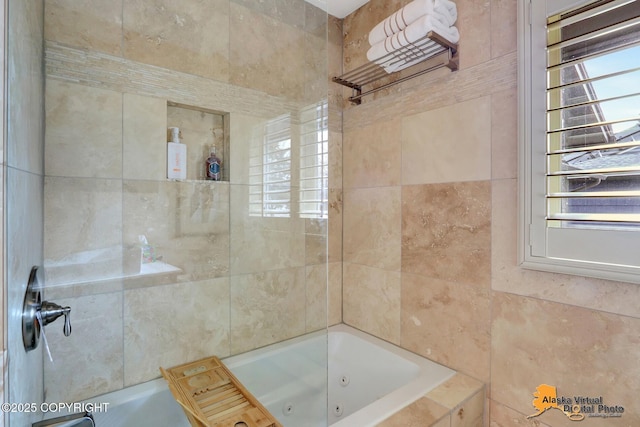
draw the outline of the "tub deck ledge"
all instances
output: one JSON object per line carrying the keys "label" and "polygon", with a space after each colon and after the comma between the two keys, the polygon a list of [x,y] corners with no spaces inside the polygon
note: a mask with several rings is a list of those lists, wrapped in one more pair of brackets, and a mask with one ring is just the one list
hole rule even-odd
{"label": "tub deck ledge", "polygon": [[485,395],[485,385],[481,382],[463,374],[457,372],[454,376],[419,399],[378,424],[377,427],[416,426],[415,422],[419,422],[421,427],[443,427],[453,425],[452,420],[458,419],[458,423],[465,419],[464,426],[482,426],[484,417]]}

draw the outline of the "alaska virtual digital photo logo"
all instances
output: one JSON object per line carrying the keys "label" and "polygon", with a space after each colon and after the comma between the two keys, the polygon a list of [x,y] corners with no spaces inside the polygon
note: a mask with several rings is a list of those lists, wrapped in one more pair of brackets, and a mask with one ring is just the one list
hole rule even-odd
{"label": "alaska virtual digital photo logo", "polygon": [[621,417],[624,412],[624,407],[619,405],[605,405],[602,396],[595,397],[591,397],[576,395],[572,397],[558,396],[556,387],[545,384],[540,384],[536,389],[532,403],[537,412],[526,417],[527,419],[539,416],[548,410],[553,409],[561,411],[572,421],[581,421],[588,417],[610,418],[615,417]]}

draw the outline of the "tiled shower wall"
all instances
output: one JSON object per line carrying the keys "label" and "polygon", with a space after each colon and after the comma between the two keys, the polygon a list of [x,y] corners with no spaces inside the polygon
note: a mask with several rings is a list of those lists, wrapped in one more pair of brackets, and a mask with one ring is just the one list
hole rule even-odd
{"label": "tiled shower wall", "polygon": [[[236,0],[194,1],[105,1],[45,0],[45,22],[47,89],[46,96],[47,119],[45,176],[45,262],[49,265],[72,264],[77,273],[100,276],[76,285],[49,276],[46,298],[72,307],[73,334],[66,339],[56,327],[46,328],[55,364],[45,361],[45,388],[48,401],[75,401],[158,377],[159,369],[213,354],[224,357],[325,327],[327,323],[326,277],[332,281],[329,323],[341,322],[341,247],[334,243],[327,254],[327,234],[339,242],[341,222],[331,219],[341,212],[341,156],[330,155],[330,219],[287,218],[263,218],[248,215],[249,165],[252,144],[260,146],[265,121],[290,112],[295,129],[300,110],[327,97],[327,15],[301,0],[262,2]],[[228,114],[231,156],[224,159],[230,181],[217,183],[199,181],[173,182],[165,180],[167,120],[167,102]],[[138,235],[145,235],[165,262],[180,268],[181,272],[151,277],[118,279],[126,269],[127,248],[134,247]],[[331,107],[331,144],[339,144],[338,103],[334,100]],[[80,257],[94,257],[91,271],[84,271]],[[333,23],[334,53],[340,45],[340,32]],[[188,120],[198,122],[198,112]],[[298,189],[294,181],[291,191],[295,195]]]}
{"label": "tiled shower wall", "polygon": [[[563,395],[603,396],[604,401],[626,407],[621,419],[585,419],[585,425],[640,425],[640,406],[634,392],[640,388],[638,365],[640,354],[640,287],[632,284],[524,270],[516,264],[517,173],[516,0],[457,0],[460,41],[460,70],[453,73],[444,68],[366,97],[360,106],[345,105],[343,128],[344,242],[343,321],[455,369],[488,384],[485,426],[566,426],[576,424],[557,410],[529,420],[525,417],[535,412],[531,403],[538,384],[554,384]],[[375,24],[410,1],[372,0],[344,20],[344,71],[360,65],[368,48],[367,33]],[[451,425],[470,425],[471,420],[456,418]]]}

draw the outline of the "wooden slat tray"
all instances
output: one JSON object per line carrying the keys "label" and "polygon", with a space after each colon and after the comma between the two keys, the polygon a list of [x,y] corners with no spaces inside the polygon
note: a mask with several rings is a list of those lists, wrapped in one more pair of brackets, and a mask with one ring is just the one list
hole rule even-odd
{"label": "wooden slat tray", "polygon": [[177,402],[182,406],[189,421],[193,427],[283,427],[252,394],[247,390],[231,372],[217,357],[214,356],[167,369],[159,368]]}

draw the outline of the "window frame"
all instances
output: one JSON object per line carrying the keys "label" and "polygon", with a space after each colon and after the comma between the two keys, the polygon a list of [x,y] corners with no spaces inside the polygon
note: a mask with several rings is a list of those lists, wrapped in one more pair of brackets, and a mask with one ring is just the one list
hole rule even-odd
{"label": "window frame", "polygon": [[[269,120],[264,123],[259,145],[250,156],[249,187],[249,212],[251,216],[270,218],[290,218],[292,214],[292,174],[294,170],[293,159],[293,134],[291,114],[287,113]],[[288,195],[288,200],[273,200],[270,195],[278,193],[271,190],[272,183],[266,177],[285,171],[289,171],[289,178],[281,182],[288,186],[287,190],[279,193]],[[282,171],[272,170],[273,165],[287,162],[288,168]],[[288,143],[288,147],[271,150],[269,146],[283,142]],[[284,160],[274,158],[275,153],[288,151],[288,154]],[[274,210],[270,205],[282,205],[282,210]],[[275,130],[269,129],[276,126]]]}
{"label": "window frame", "polygon": [[598,230],[551,228],[546,225],[546,144],[533,141],[546,140],[546,17],[595,1],[591,0],[518,0],[518,192],[519,215],[518,222],[518,261],[523,268],[635,283],[640,283],[640,231]]}

